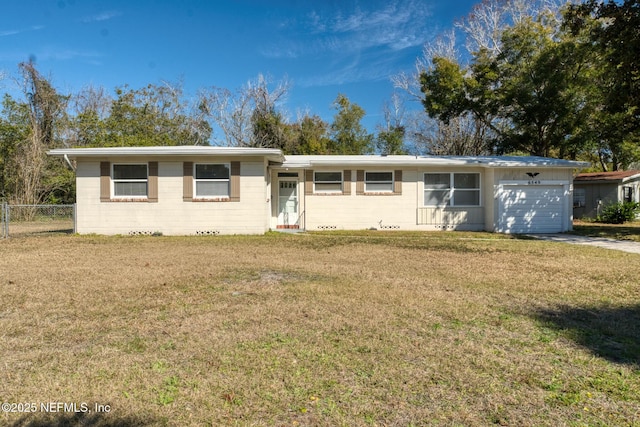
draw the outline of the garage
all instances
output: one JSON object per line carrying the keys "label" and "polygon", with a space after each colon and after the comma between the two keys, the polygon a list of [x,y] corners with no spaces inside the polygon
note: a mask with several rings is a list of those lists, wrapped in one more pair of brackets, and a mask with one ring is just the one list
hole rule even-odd
{"label": "garage", "polygon": [[567,199],[567,193],[563,185],[502,185],[499,191],[499,210],[498,227],[499,231],[507,233],[554,233],[561,232],[566,229],[565,222]]}

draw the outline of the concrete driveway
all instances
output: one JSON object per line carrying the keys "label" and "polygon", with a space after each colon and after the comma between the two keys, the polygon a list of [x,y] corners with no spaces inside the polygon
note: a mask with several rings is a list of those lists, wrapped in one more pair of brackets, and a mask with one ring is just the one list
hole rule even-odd
{"label": "concrete driveway", "polygon": [[565,243],[600,247],[608,249],[617,250],[631,253],[640,254],[640,242],[608,239],[606,238],[590,237],[567,234],[533,234],[529,236],[537,239]]}

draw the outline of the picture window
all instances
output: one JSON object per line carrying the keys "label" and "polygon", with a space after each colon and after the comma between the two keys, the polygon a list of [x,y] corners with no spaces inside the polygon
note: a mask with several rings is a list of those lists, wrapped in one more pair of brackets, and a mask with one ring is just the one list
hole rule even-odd
{"label": "picture window", "polygon": [[480,175],[477,173],[424,173],[424,206],[480,206]]}

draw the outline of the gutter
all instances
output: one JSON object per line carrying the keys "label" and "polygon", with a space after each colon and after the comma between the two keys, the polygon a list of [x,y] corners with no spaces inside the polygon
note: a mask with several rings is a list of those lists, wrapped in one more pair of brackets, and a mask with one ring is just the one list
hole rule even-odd
{"label": "gutter", "polygon": [[65,161],[72,171],[76,172],[76,169],[71,162],[67,154],[64,154],[63,157]]}

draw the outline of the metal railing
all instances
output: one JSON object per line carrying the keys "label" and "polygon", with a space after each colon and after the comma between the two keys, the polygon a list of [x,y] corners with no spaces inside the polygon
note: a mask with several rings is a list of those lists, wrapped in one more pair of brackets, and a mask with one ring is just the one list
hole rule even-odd
{"label": "metal railing", "polygon": [[0,204],[0,237],[5,238],[21,235],[32,235],[56,233],[71,233],[75,231],[75,205],[42,205],[10,204],[5,202]]}

